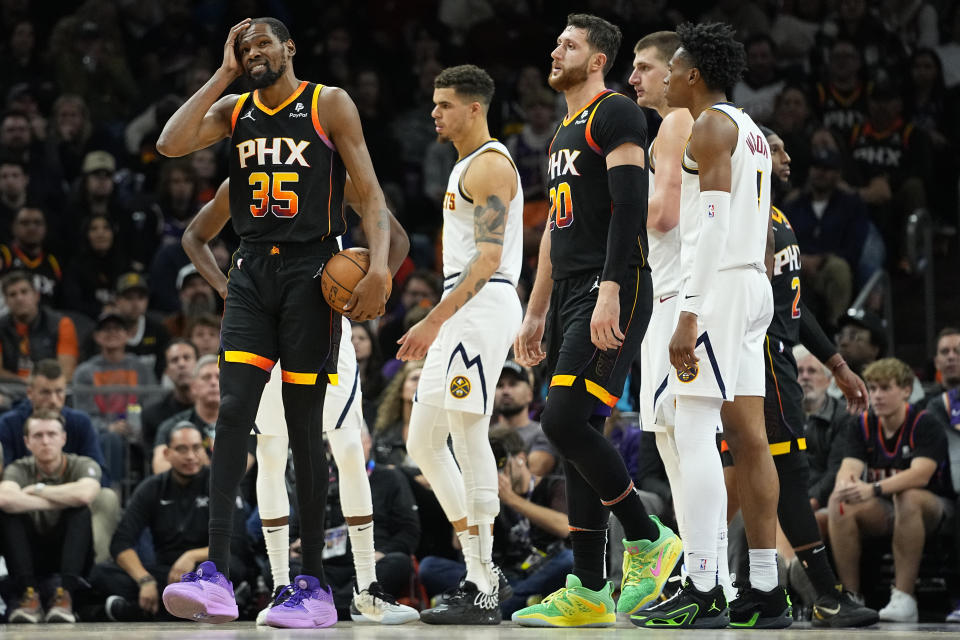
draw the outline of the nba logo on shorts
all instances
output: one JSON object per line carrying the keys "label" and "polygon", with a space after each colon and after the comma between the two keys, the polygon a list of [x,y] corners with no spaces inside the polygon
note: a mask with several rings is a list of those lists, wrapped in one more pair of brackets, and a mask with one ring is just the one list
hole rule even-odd
{"label": "nba logo on shorts", "polygon": [[715,209],[715,204],[709,204],[708,207],[708,217],[713,218],[715,217],[716,210]]}

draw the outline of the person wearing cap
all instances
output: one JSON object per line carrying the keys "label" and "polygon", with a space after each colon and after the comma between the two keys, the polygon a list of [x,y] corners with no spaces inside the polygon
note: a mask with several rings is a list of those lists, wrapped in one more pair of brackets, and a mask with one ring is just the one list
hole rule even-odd
{"label": "person wearing cap", "polygon": [[12,241],[8,244],[0,244],[0,276],[14,270],[26,271],[32,276],[35,287],[41,295],[42,303],[55,307],[59,305],[63,276],[59,259],[44,249],[48,230],[46,213],[38,206],[26,205],[16,213],[11,227]]}
{"label": "person wearing cap", "polygon": [[137,355],[145,365],[153,369],[158,379],[162,376],[164,365],[162,356],[171,338],[164,326],[147,314],[150,290],[146,279],[141,273],[128,272],[121,275],[116,283],[115,311],[126,320],[129,334],[126,344],[126,351]]}
{"label": "person wearing cap", "polygon": [[531,371],[513,360],[509,360],[505,363],[498,381],[494,399],[494,411],[495,421],[492,427],[503,426],[511,428],[522,438],[530,469],[535,476],[544,477],[551,474],[556,467],[557,459],[556,451],[545,435],[539,422],[530,419],[530,407],[534,397],[534,379]]}
{"label": "person wearing cap", "polygon": [[[817,317],[825,324],[832,325],[848,306],[852,298],[855,274],[859,274],[862,250],[870,232],[870,222],[866,206],[858,195],[839,189],[842,160],[837,150],[822,148],[812,154],[808,188],[796,199],[785,207],[785,212],[795,232],[801,253],[801,262],[803,270],[805,298]],[[855,280],[861,281],[862,275]]]}
{"label": "person wearing cap", "polygon": [[164,326],[170,336],[175,337],[188,337],[187,329],[197,317],[207,314],[215,314],[217,310],[217,297],[215,292],[198,271],[192,263],[188,263],[177,272],[176,287],[179,293],[180,307],[179,311],[167,317],[164,321]]}
{"label": "person wearing cap", "polygon": [[[156,378],[152,368],[143,364],[137,356],[126,352],[126,344],[129,333],[126,320],[115,312],[107,311],[99,317],[94,330],[94,339],[99,348],[99,354],[80,364],[73,375],[74,407],[88,414],[98,432],[116,434],[130,440],[139,440],[138,424],[131,420],[130,410],[142,404],[143,396],[139,387],[156,385]],[[106,465],[112,477],[125,479],[127,450],[124,440],[112,437],[103,441]],[[108,391],[99,391],[97,387],[114,387]]]}

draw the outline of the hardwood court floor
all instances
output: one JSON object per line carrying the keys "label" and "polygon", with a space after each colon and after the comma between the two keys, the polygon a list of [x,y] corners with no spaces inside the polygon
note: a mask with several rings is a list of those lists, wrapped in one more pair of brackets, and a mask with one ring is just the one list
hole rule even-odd
{"label": "hardwood court floor", "polygon": [[251,622],[240,622],[214,626],[186,622],[181,623],[126,624],[114,623],[81,623],[74,625],[0,625],[0,637],[4,640],[172,640],[179,639],[202,640],[278,640],[308,638],[333,638],[347,640],[401,639],[422,640],[579,640],[612,640],[616,638],[654,638],[658,640],[708,640],[712,638],[727,640],[799,640],[814,638],[825,638],[865,640],[868,636],[873,640],[931,640],[960,632],[960,625],[938,624],[907,625],[903,624],[882,624],[859,630],[828,630],[812,629],[806,624],[796,624],[789,629],[777,631],[705,630],[666,630],[660,631],[642,630],[621,622],[613,629],[587,629],[567,630],[521,628],[509,622],[495,627],[437,627],[417,623],[399,626],[358,625],[351,623],[340,623],[331,628],[322,630],[288,630],[257,627]]}

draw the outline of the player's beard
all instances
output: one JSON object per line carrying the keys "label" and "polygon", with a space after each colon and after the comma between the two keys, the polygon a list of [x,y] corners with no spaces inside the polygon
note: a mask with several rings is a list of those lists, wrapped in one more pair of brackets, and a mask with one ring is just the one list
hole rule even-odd
{"label": "player's beard", "polygon": [[562,69],[560,75],[554,76],[552,73],[548,74],[548,83],[555,91],[562,92],[585,82],[588,76],[587,72],[588,64],[584,63],[581,67],[566,69]]}
{"label": "player's beard", "polygon": [[790,191],[790,184],[789,180],[784,180],[776,176],[771,182],[771,205],[778,206]]}
{"label": "player's beard", "polygon": [[274,71],[269,61],[265,61],[265,71],[258,76],[252,76],[248,69],[246,76],[248,80],[254,89],[259,89],[268,87],[275,83],[286,71],[286,62],[281,62],[278,70]]}

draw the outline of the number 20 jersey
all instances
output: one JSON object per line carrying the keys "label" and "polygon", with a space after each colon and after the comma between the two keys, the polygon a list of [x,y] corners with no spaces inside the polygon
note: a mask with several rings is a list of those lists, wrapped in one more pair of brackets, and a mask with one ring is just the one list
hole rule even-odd
{"label": "number 20 jersey", "polygon": [[346,177],[345,167],[334,145],[320,124],[316,103],[324,86],[304,81],[289,97],[273,110],[261,103],[258,91],[240,95],[232,114],[233,133],[230,142],[230,210],[234,227],[241,239],[250,242],[279,243],[314,243],[342,235],[346,228],[343,210],[343,194]]}
{"label": "number 20 jersey", "polygon": [[[594,97],[588,105],[562,122],[549,148],[548,167],[550,207],[548,218],[551,246],[552,278],[556,280],[603,270],[606,258],[608,230],[612,215],[613,203],[609,191],[606,162],[606,155],[624,143],[633,143],[645,150],[647,133],[645,116],[634,101],[621,94],[606,90]],[[629,259],[629,265],[647,269],[646,205],[634,213],[645,218]]]}

